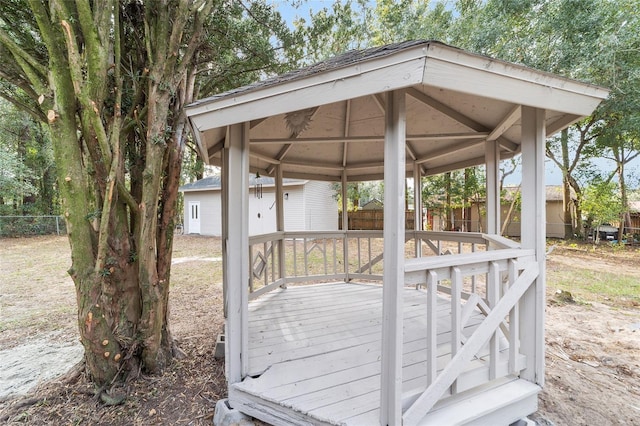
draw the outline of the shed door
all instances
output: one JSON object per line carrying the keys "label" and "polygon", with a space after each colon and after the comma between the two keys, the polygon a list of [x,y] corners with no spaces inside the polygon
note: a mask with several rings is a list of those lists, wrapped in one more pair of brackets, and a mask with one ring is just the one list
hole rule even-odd
{"label": "shed door", "polygon": [[200,234],[200,201],[189,201],[189,225],[188,227],[189,233],[195,233]]}

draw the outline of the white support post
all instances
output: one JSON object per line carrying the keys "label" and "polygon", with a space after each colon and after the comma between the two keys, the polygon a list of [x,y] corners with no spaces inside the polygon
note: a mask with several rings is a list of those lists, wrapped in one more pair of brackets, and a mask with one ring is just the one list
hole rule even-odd
{"label": "white support post", "polygon": [[386,93],[384,160],[384,249],[383,304],[381,397],[380,420],[381,426],[402,424],[402,365],[403,319],[404,257],[404,221],[405,150],[406,124],[404,91],[395,91]]}
{"label": "white support post", "polygon": [[522,106],[522,223],[527,225],[522,227],[521,242],[523,249],[534,249],[539,267],[539,274],[535,282],[527,291],[521,299],[520,312],[520,320],[521,352],[527,357],[525,369],[521,372],[521,377],[542,386],[544,382],[544,322],[545,300],[545,262],[546,250],[545,179],[544,175],[545,149],[545,110]]}
{"label": "white support post", "polygon": [[500,162],[499,145],[496,140],[485,141],[486,184],[486,207],[487,227],[485,231],[488,234],[499,234],[501,227],[500,208],[501,210],[500,197],[500,173],[499,166]]}
{"label": "white support post", "polygon": [[249,174],[249,124],[230,125],[228,136],[229,144],[226,150],[224,171],[225,175],[224,198],[226,202],[224,207],[225,211],[226,253],[224,264],[228,289],[228,314],[226,324],[226,344],[227,348],[226,359],[229,384],[240,382],[247,373],[248,367],[248,294],[249,269],[248,206]]}
{"label": "white support post", "polygon": [[343,240],[343,261],[345,277],[345,282],[348,282],[350,280],[349,275],[349,256],[348,233],[348,213],[347,184],[348,186],[346,171],[343,171],[341,179],[341,187],[342,209],[342,229],[344,237]]}
{"label": "white support post", "polygon": [[[422,192],[421,179],[422,175],[421,170],[421,166],[415,161],[413,165],[414,205],[414,231],[422,231],[423,227],[422,200]],[[415,257],[418,258],[422,257],[422,240],[416,236],[415,241]]]}
{"label": "white support post", "polygon": [[[225,320],[228,316],[228,298],[229,284],[227,270],[226,260],[228,257],[228,250],[227,246],[228,238],[228,218],[227,209],[223,207],[221,210],[221,238],[223,266],[222,270],[223,290],[223,313]],[[221,173],[221,206],[227,206],[229,192],[227,186],[229,172],[230,168],[228,162],[228,145],[226,145],[221,151],[221,160],[222,164]],[[225,350],[228,350],[228,345],[225,345]],[[229,368],[227,364],[225,368]],[[225,359],[227,356],[225,353]]]}
{"label": "white support post", "polygon": [[[284,210],[283,172],[281,165],[276,165],[275,170],[276,174],[275,178],[276,200],[276,226],[277,231],[282,233],[285,231]],[[284,241],[284,236],[278,240],[277,250],[278,254],[278,272],[279,278],[283,280],[282,288],[286,288],[286,279]]]}

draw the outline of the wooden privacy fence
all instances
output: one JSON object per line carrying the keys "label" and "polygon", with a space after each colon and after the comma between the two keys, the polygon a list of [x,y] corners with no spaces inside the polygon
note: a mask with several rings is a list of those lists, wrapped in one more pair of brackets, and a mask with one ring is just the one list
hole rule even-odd
{"label": "wooden privacy fence", "polygon": [[[383,230],[384,220],[384,210],[359,210],[352,212],[348,212],[348,230]],[[405,211],[405,229],[410,230],[414,230],[415,216],[414,211]],[[342,212],[339,212],[338,226],[341,231],[342,228]]]}

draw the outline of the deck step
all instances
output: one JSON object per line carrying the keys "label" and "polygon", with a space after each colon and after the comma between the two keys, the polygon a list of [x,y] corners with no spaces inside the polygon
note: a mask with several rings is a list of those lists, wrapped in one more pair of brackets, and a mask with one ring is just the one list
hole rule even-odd
{"label": "deck step", "polygon": [[460,394],[455,397],[443,400],[441,404],[434,407],[420,422],[420,426],[449,424],[447,425],[509,425],[537,410],[538,393],[542,390],[539,386],[522,379],[511,379],[500,385],[491,387],[487,389],[474,389],[471,395]]}

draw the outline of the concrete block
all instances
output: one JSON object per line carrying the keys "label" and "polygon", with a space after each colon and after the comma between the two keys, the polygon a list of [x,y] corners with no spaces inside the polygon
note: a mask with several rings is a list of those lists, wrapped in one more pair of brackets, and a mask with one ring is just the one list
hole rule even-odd
{"label": "concrete block", "polygon": [[227,399],[217,401],[213,421],[214,426],[255,426],[255,424],[252,420],[252,418],[230,407]]}
{"label": "concrete block", "polygon": [[225,335],[220,333],[217,337],[215,348],[214,357],[217,359],[223,359],[225,356]]}

